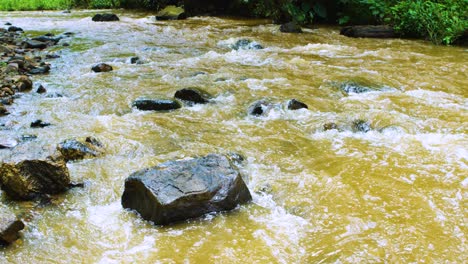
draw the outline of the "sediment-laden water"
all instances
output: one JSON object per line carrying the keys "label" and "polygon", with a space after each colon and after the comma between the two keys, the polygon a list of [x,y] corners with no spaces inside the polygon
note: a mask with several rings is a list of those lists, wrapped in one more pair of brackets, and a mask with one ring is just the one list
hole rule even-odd
{"label": "sediment-laden water", "polygon": [[[9,109],[11,115],[0,118],[0,136],[11,137],[32,134],[38,136],[36,140],[26,141],[15,147],[27,151],[52,148],[65,139],[93,135],[106,145],[106,155],[69,164],[72,180],[85,182],[85,186],[54,197],[51,205],[41,206],[31,202],[12,202],[2,193],[1,202],[22,217],[27,225],[20,240],[0,252],[0,263],[360,263],[378,262],[399,263],[421,262],[438,263],[462,263],[467,260],[468,135],[468,54],[465,48],[436,46],[424,41],[402,40],[353,39],[340,36],[338,28],[319,27],[298,35],[280,33],[277,26],[265,21],[197,17],[182,21],[156,22],[149,18],[150,14],[118,11],[121,22],[95,23],[90,17],[98,11],[76,11],[69,15],[56,12],[1,12],[0,23],[9,22],[26,30],[29,36],[70,31],[77,34],[67,40],[69,47],[56,46],[45,51],[58,53],[61,57],[53,61],[50,75],[33,77],[35,84],[44,84],[48,94],[25,93]],[[243,173],[254,198],[251,204],[241,206],[233,212],[218,214],[167,227],[157,227],[122,209],[120,202],[125,178],[134,171],[169,160],[205,155],[211,153],[240,152],[247,158]],[[179,88],[199,87],[214,95],[214,102],[163,113],[139,111],[131,108],[132,101],[139,97],[171,98]],[[248,106],[262,97],[277,103],[265,116],[255,117],[246,115]],[[229,46],[242,38],[254,40],[266,48],[261,50],[232,50]],[[339,87],[348,82],[356,82],[376,88],[372,92],[346,94]],[[306,103],[310,109],[287,110],[284,103],[292,97]],[[115,70],[108,73],[93,73],[90,66],[100,62],[111,64]],[[352,123],[357,120],[369,121],[372,129],[366,133],[352,130]],[[53,124],[40,130],[28,127],[37,118]],[[0,150],[0,158],[5,159],[20,150]],[[323,124],[335,122],[339,129],[325,130]],[[144,64],[129,64],[131,56],[138,56]]]}

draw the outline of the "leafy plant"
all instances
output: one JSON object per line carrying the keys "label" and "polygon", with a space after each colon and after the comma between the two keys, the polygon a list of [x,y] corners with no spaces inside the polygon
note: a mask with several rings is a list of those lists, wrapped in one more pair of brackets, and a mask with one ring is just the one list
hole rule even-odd
{"label": "leafy plant", "polygon": [[468,27],[467,12],[468,0],[448,0],[442,1],[424,0],[414,0],[412,1],[402,1],[391,8],[394,26],[397,31],[404,35],[412,37],[421,37],[426,38],[437,44],[452,44]]}

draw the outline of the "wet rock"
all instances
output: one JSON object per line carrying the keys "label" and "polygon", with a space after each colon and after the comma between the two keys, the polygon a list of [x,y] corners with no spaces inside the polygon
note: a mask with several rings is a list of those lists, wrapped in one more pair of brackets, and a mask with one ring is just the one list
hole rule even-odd
{"label": "wet rock", "polygon": [[60,58],[60,55],[54,54],[46,54],[45,58],[48,59],[53,59]]}
{"label": "wet rock", "polygon": [[71,45],[68,43],[63,43],[62,46],[67,47]]}
{"label": "wet rock", "polygon": [[109,72],[113,70],[113,67],[107,64],[103,63],[99,63],[99,64],[93,66],[92,69],[95,72]]}
{"label": "wet rock", "polygon": [[48,34],[52,34],[48,36],[47,34],[43,36],[40,36],[32,38],[32,40],[41,42],[46,43],[50,42],[53,45],[57,44],[62,38],[60,37],[56,37],[54,38],[52,33],[48,33]]}
{"label": "wet rock", "polygon": [[181,104],[178,102],[174,100],[160,99],[138,99],[133,102],[133,106],[140,110],[149,111],[166,111],[173,110],[181,108]]}
{"label": "wet rock", "polygon": [[256,116],[260,116],[267,112],[272,106],[271,102],[268,101],[264,99],[263,99],[253,103],[253,104],[249,106],[248,110],[248,114],[251,115]]}
{"label": "wet rock", "polygon": [[66,161],[75,160],[80,160],[80,159],[96,157],[103,153],[103,145],[98,140],[93,137],[88,137],[84,140],[72,139],[68,139],[58,144],[57,150],[61,153],[63,157]]}
{"label": "wet rock", "polygon": [[40,67],[35,67],[29,71],[29,73],[34,75],[41,74],[45,74],[49,72],[50,70],[50,66],[48,65],[44,65]]}
{"label": "wet rock", "polygon": [[24,223],[15,216],[14,215],[9,213],[2,210],[2,212],[0,212],[0,245],[6,245],[10,244],[19,238],[19,231],[23,230],[25,226]]}
{"label": "wet rock", "polygon": [[16,89],[20,92],[27,92],[31,90],[32,90],[33,84],[30,78],[24,75],[18,77],[15,82],[16,84]]}
{"label": "wet rock", "polygon": [[142,218],[159,225],[163,225],[201,216],[206,213],[232,210],[239,204],[245,203],[251,200],[251,195],[242,178],[240,173],[225,156],[211,154],[205,157],[188,160],[170,161],[154,167],[135,172],[126,179],[124,192],[122,196],[122,207],[134,210],[140,214]]}
{"label": "wet rock", "polygon": [[3,45],[0,45],[0,53],[7,54],[9,54],[13,52],[13,50]]}
{"label": "wet rock", "polygon": [[338,125],[336,123],[332,122],[328,123],[327,123],[323,125],[324,130],[326,131],[331,130],[338,129]]}
{"label": "wet rock", "polygon": [[383,25],[379,25],[375,26],[371,25],[365,25],[363,26],[348,26],[341,29],[340,34],[345,36],[359,38],[357,37],[366,38],[393,38],[397,37],[397,36],[394,30],[391,26]]}
{"label": "wet rock", "polygon": [[7,110],[3,104],[0,104],[0,117],[3,116],[7,115],[9,114]]}
{"label": "wet rock", "polygon": [[45,194],[58,194],[67,190],[70,183],[70,176],[64,160],[49,158],[43,159],[24,160],[17,163],[8,163],[2,162],[0,165],[0,185],[2,190],[11,198],[15,200],[30,200]]}
{"label": "wet rock", "polygon": [[44,122],[41,120],[40,119],[33,121],[30,125],[31,128],[41,128],[46,127],[51,125],[50,123]]}
{"label": "wet rock", "polygon": [[69,14],[72,12],[69,10],[65,10],[61,12],[64,14]]}
{"label": "wet rock", "polygon": [[39,86],[36,91],[37,93],[42,94],[47,92],[46,88],[42,85],[39,85]]}
{"label": "wet rock", "polygon": [[352,123],[352,128],[353,132],[362,132],[366,133],[368,132],[372,129],[371,124],[367,121],[359,119],[358,120],[354,120]]}
{"label": "wet rock", "polygon": [[287,23],[280,25],[280,31],[284,33],[301,33],[303,32],[300,25],[299,25],[295,22],[291,22]]}
{"label": "wet rock", "polygon": [[24,44],[25,48],[36,49],[43,49],[47,47],[47,43],[41,41],[33,40],[28,40],[24,42]]}
{"label": "wet rock", "polygon": [[173,20],[184,19],[187,17],[185,13],[185,11],[182,7],[178,7],[174,6],[170,5],[172,6],[167,6],[163,9],[158,12],[155,17],[157,21],[158,20]]}
{"label": "wet rock", "polygon": [[11,26],[12,24],[9,22],[7,22],[3,25]]}
{"label": "wet rock", "polygon": [[141,62],[139,58],[140,57],[131,57],[130,59],[130,63],[133,64],[141,64]]}
{"label": "wet rock", "polygon": [[302,108],[308,109],[308,106],[306,104],[295,99],[293,99],[288,102],[287,107],[289,110],[293,110],[304,109]]}
{"label": "wet rock", "polygon": [[76,34],[73,32],[66,32],[64,33],[63,34],[63,35],[67,36],[71,36]]}
{"label": "wet rock", "polygon": [[23,29],[18,27],[12,26],[11,25],[8,29],[8,32],[23,32]]}
{"label": "wet rock", "polygon": [[205,92],[199,89],[195,88],[185,88],[175,92],[175,98],[176,98],[183,101],[189,105],[198,104],[205,104],[209,102],[209,100],[212,96]]}
{"label": "wet rock", "polygon": [[259,43],[246,39],[240,39],[234,44],[230,46],[233,50],[254,50],[263,49],[263,45],[262,47]]}
{"label": "wet rock", "polygon": [[95,14],[97,15],[93,16],[92,21],[99,22],[106,22],[115,21],[119,21],[119,19],[117,15],[113,14]]}
{"label": "wet rock", "polygon": [[0,138],[0,149],[13,148],[18,145],[18,143],[15,139],[9,138]]}

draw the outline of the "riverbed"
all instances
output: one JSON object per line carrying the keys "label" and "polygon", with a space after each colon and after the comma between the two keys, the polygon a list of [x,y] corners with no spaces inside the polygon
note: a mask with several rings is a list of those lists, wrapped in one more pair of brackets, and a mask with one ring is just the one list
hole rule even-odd
{"label": "riverbed", "polygon": [[[9,22],[24,29],[29,36],[68,32],[76,33],[66,41],[70,46],[59,45],[43,51],[57,53],[61,57],[53,60],[50,74],[34,77],[34,83],[47,87],[47,94],[25,93],[9,107],[10,115],[0,118],[0,136],[18,138],[22,135],[37,135],[37,139],[23,142],[16,147],[28,150],[49,149],[68,138],[94,136],[105,145],[105,156],[68,163],[72,179],[85,185],[52,198],[51,204],[43,206],[33,202],[12,202],[0,191],[2,203],[22,217],[27,225],[20,240],[0,252],[1,263],[379,263],[463,263],[467,260],[468,136],[468,54],[466,48],[439,46],[420,40],[385,39],[355,39],[341,36],[337,27],[322,26],[304,30],[304,34],[285,34],[269,21],[208,17],[195,17],[180,21],[156,22],[151,14],[116,10],[120,22],[92,22],[91,16],[102,11],[86,10],[67,14],[59,12],[0,12],[0,24]],[[254,201],[229,212],[207,215],[201,218],[166,227],[156,226],[123,209],[120,203],[124,181],[132,172],[170,160],[230,152],[241,153],[247,159],[241,169]],[[164,113],[141,111],[131,107],[136,98],[172,98],[177,89],[197,86],[214,96],[209,104],[190,106]],[[248,116],[247,109],[252,103],[265,97],[274,104],[263,116]],[[264,49],[246,49],[232,50],[231,45],[241,38],[258,42]],[[114,71],[106,73],[93,73],[90,68],[101,61],[113,65]],[[373,89],[364,93],[344,92],[345,84],[360,84]],[[308,109],[288,110],[285,102],[294,98],[308,104]],[[370,131],[353,131],[352,124],[357,120],[368,122]],[[30,128],[28,124],[38,119],[50,122],[51,126],[39,129]],[[0,158],[10,157],[16,150],[0,149]],[[130,58],[138,55],[142,64],[130,64]],[[324,125],[334,122],[338,129],[325,130]]]}

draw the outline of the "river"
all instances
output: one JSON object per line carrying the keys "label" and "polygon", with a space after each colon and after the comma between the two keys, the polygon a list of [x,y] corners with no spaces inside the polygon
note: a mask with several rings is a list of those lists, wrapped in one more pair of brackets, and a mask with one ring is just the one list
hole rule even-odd
{"label": "river", "polygon": [[[12,137],[28,134],[37,135],[38,139],[21,143],[27,149],[51,148],[67,138],[93,135],[105,144],[106,155],[68,164],[72,179],[86,185],[53,197],[51,205],[41,206],[33,202],[12,202],[2,193],[1,202],[22,216],[27,226],[20,239],[8,248],[0,250],[0,263],[382,263],[463,263],[467,260],[468,139],[468,53],[465,48],[438,46],[419,40],[352,39],[339,35],[339,28],[326,26],[305,30],[305,34],[285,34],[268,21],[207,17],[196,17],[181,21],[157,22],[147,13],[116,11],[122,21],[105,23],[91,22],[91,16],[100,11],[86,10],[64,14],[60,12],[0,12],[0,23],[9,22],[24,29],[29,36],[70,31],[76,35],[66,40],[71,46],[56,46],[44,51],[60,54],[60,58],[53,60],[50,75],[34,76],[34,84],[44,84],[50,95],[59,94],[63,97],[26,93],[10,108],[11,115],[0,118],[5,127],[0,130],[0,135]],[[154,226],[122,208],[120,202],[125,178],[133,172],[166,161],[214,153],[239,152],[247,158],[242,172],[253,196],[253,202],[228,213],[210,214],[198,219],[166,227]],[[209,105],[198,105],[164,113],[139,111],[131,107],[132,101],[140,97],[172,98],[176,90],[187,87],[200,87],[215,97]],[[265,116],[256,117],[247,115],[249,105],[263,97],[277,103]],[[364,93],[344,93],[339,86],[349,81],[377,87],[375,91]],[[253,40],[264,46],[263,50],[232,50],[228,46],[241,38]],[[310,109],[287,110],[283,104],[292,97],[306,103]],[[373,128],[366,133],[349,129],[354,120],[367,120]],[[114,71],[107,73],[93,73],[90,66],[101,62],[112,64]],[[37,118],[53,124],[40,130],[28,127]],[[325,130],[323,125],[332,122],[338,124],[339,129]],[[143,64],[129,64],[129,58],[137,55]],[[13,150],[0,150],[0,158],[8,157]]]}

